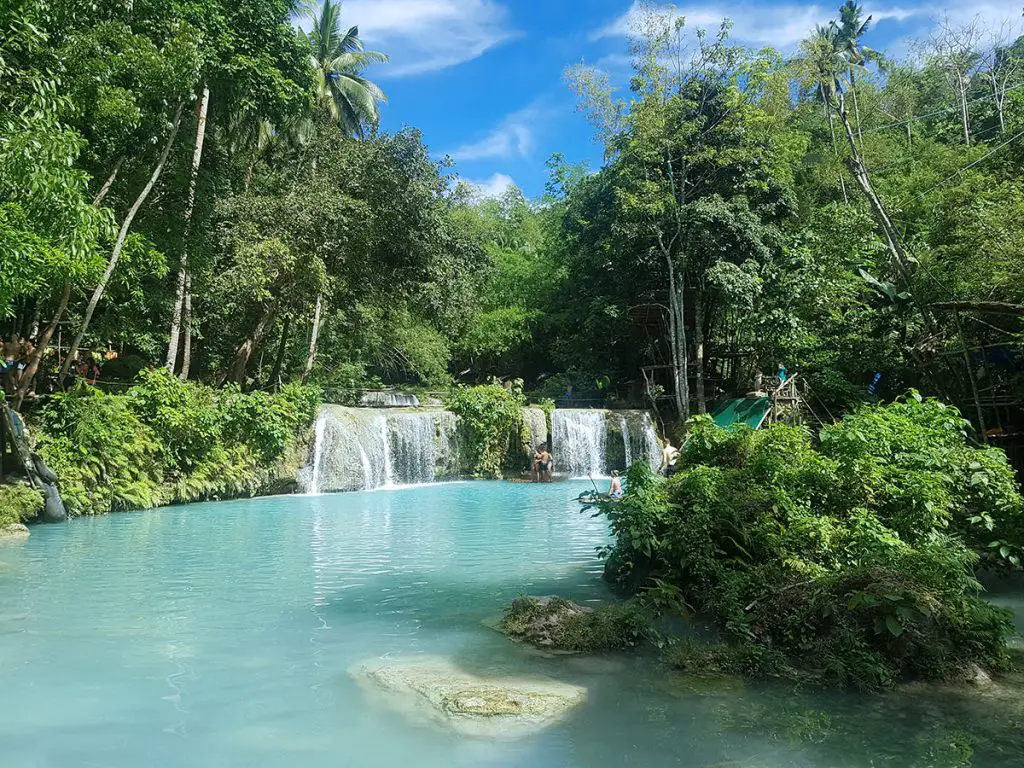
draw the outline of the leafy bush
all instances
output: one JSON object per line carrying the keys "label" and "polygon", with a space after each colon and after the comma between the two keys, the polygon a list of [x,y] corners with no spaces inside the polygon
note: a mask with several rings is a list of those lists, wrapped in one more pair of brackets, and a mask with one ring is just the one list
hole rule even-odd
{"label": "leafy bush", "polygon": [[0,527],[21,523],[32,518],[43,508],[44,500],[42,493],[36,489],[22,484],[0,485]]}
{"label": "leafy bush", "polygon": [[695,419],[684,452],[684,470],[666,482],[640,464],[630,469],[624,502],[604,507],[615,537],[607,571],[612,578],[635,589],[647,588],[662,601],[674,591],[685,607],[713,618],[735,649],[715,662],[774,674],[790,665],[838,682],[865,688],[886,687],[902,679],[950,677],[974,662],[998,669],[1006,664],[1005,640],[1012,627],[1007,613],[982,601],[973,571],[983,551],[988,561],[1014,567],[1021,542],[1021,499],[1000,452],[969,447],[959,413],[937,402],[912,397],[896,405],[865,407],[823,432],[817,450],[807,430],[780,425],[759,432],[719,430],[708,418]]}
{"label": "leafy bush", "polygon": [[114,511],[157,506],[170,500],[162,487],[164,466],[161,460],[162,448],[154,431],[141,420],[128,397],[107,394],[81,383],[71,393],[56,395],[50,399],[38,415],[40,427],[37,431],[40,456],[57,475],[61,494],[71,514],[100,514]]}
{"label": "leafy bush", "polygon": [[71,514],[92,514],[255,493],[267,482],[275,464],[285,455],[294,439],[312,422],[321,398],[318,389],[291,385],[278,394],[261,393],[243,394],[236,388],[219,390],[180,380],[163,369],[140,373],[139,382],[124,395],[109,395],[83,384],[71,392],[53,397],[39,414],[39,453],[59,477],[61,491]]}
{"label": "leafy bush", "polygon": [[448,396],[447,407],[460,417],[465,440],[464,453],[469,473],[477,477],[499,477],[504,463],[511,453],[513,447],[519,444],[523,427],[522,411],[525,401],[520,387],[508,389],[496,384],[458,389]]}
{"label": "leafy bush", "polygon": [[584,653],[633,648],[653,636],[649,622],[639,607],[633,603],[601,606],[595,609],[585,609],[559,597],[545,598],[520,597],[512,602],[498,627],[511,638],[543,648]]}

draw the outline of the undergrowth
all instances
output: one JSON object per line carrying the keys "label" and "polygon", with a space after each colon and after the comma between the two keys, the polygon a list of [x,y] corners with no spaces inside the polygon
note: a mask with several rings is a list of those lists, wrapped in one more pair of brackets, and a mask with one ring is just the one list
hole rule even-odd
{"label": "undergrowth", "polygon": [[13,524],[22,523],[34,517],[42,509],[44,500],[42,493],[36,489],[19,483],[10,485],[0,485],[0,528]]}
{"label": "undergrowth", "polygon": [[254,495],[271,480],[278,462],[314,419],[321,395],[313,388],[290,385],[277,394],[240,392],[237,388],[214,389],[200,384],[180,381],[163,369],[142,372],[136,384],[123,395],[112,395],[82,384],[69,393],[53,397],[36,416],[39,453],[60,479],[60,490],[71,515],[87,515],[210,499]]}
{"label": "undergrowth", "polygon": [[806,429],[779,425],[761,431],[720,429],[705,417],[693,421],[681,472],[666,482],[640,462],[628,472],[626,499],[604,508],[615,538],[606,572],[619,583],[641,592],[648,605],[700,614],[716,623],[728,647],[695,648],[685,645],[672,653],[677,665],[717,666],[747,674],[776,674],[788,667],[824,680],[865,689],[887,688],[902,680],[951,678],[965,673],[973,663],[998,671],[1008,666],[1006,640],[1013,630],[1009,613],[984,602],[974,572],[980,563],[1003,569],[1019,568],[1024,534],[1022,500],[1006,458],[999,450],[972,448],[966,438],[967,425],[955,409],[913,396],[896,404],[863,408],[822,432],[817,445]]}

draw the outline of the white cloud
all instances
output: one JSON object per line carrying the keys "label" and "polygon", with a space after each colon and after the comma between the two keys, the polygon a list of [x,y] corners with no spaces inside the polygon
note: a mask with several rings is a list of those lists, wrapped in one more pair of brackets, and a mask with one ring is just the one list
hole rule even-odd
{"label": "white cloud", "polygon": [[517,157],[527,157],[534,147],[536,130],[554,115],[554,110],[538,101],[508,116],[486,136],[463,145],[450,153],[453,159],[461,162],[488,159],[505,159]]}
{"label": "white cloud", "polygon": [[482,181],[462,180],[473,190],[473,198],[477,200],[496,199],[500,199],[510,188],[517,187],[516,183],[510,176],[500,173],[495,173],[489,179]]}
{"label": "white cloud", "polygon": [[[774,46],[781,49],[790,48],[806,37],[817,26],[837,17],[837,3],[810,3],[788,2],[781,4],[763,4],[742,0],[721,0],[705,4],[679,4],[677,13],[685,18],[689,29],[715,29],[725,17],[733,21],[731,37],[739,43]],[[940,16],[948,15],[954,23],[967,23],[976,17],[988,27],[998,27],[1004,20],[1020,18],[1020,0],[989,0],[979,3],[964,3],[957,0],[939,0],[935,2],[914,0],[900,5],[878,7],[871,5],[865,6],[865,15],[872,15],[874,24],[918,20],[921,34]],[[640,17],[641,2],[634,2],[626,12],[591,34],[592,41],[628,35]]]}
{"label": "white cloud", "polygon": [[[786,48],[804,38],[817,25],[826,23],[837,14],[833,5],[778,4],[766,5],[728,1],[704,5],[680,5],[677,12],[686,19],[687,28],[691,30],[700,28],[715,29],[725,17],[733,21],[731,36],[735,41]],[[640,17],[641,4],[635,1],[628,11],[591,35],[591,39],[595,41],[611,37],[621,37],[629,34]]]}
{"label": "white cloud", "polygon": [[490,49],[518,35],[512,27],[507,8],[494,0],[348,0],[342,7],[344,25],[358,25],[361,37],[369,48],[383,51],[391,56],[391,63],[373,72],[376,78],[411,76],[444,69],[475,59]]}

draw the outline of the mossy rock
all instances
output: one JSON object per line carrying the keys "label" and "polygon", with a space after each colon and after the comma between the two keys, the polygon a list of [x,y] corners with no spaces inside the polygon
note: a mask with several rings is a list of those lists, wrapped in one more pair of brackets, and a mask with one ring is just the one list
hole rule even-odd
{"label": "mossy rock", "polygon": [[549,597],[521,597],[512,602],[497,628],[512,639],[545,651],[580,653],[630,649],[641,644],[652,637],[653,631],[647,618],[634,604],[627,603],[589,608],[562,598]]}
{"label": "mossy rock", "polygon": [[586,689],[542,676],[485,676],[461,669],[448,659],[435,657],[375,659],[355,666],[349,671],[371,698],[404,715],[413,722],[436,725],[464,736],[487,738],[513,738],[532,734],[559,720],[586,699]]}
{"label": "mossy rock", "polygon": [[0,526],[0,541],[20,541],[26,539],[30,534],[29,530],[25,525],[18,523],[14,523]]}

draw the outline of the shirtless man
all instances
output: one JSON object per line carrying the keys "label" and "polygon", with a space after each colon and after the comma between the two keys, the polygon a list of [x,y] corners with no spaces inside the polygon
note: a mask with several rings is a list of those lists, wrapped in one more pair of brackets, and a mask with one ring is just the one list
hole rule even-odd
{"label": "shirtless man", "polygon": [[535,482],[552,482],[553,470],[553,459],[547,448],[547,444],[541,444],[538,448],[534,456],[534,476]]}
{"label": "shirtless man", "polygon": [[662,459],[661,472],[666,477],[671,477],[675,474],[680,451],[673,446],[670,440],[665,438],[662,454]]}

